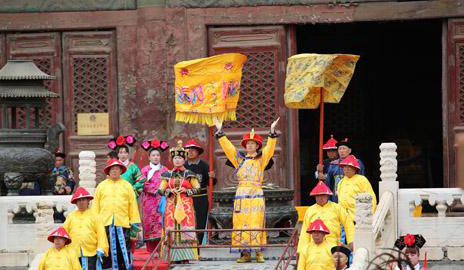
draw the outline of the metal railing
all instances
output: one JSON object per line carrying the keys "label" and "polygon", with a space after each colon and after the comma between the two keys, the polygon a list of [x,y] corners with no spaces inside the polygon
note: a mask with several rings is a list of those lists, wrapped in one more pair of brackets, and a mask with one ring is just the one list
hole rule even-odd
{"label": "metal railing", "polygon": [[[274,270],[286,270],[295,257],[298,243],[298,230],[295,228],[267,228],[263,229],[214,229],[192,230],[168,230],[165,235],[147,260],[142,268],[142,270],[148,269],[148,265],[153,262],[157,254],[159,254],[159,258],[152,269],[156,269],[161,263],[167,263],[169,267],[171,264],[171,250],[176,249],[195,249],[224,248],[250,249],[253,248],[282,248],[284,249]],[[222,243],[215,244],[214,239],[217,235],[231,232],[233,238],[236,235],[244,236],[243,234],[250,236],[249,242],[256,241],[259,233],[264,233],[283,234],[287,242],[266,244],[260,245],[238,245],[231,242],[226,244]],[[194,241],[187,243],[174,241],[174,235],[179,234],[190,233],[194,235],[201,232],[211,234],[211,238],[209,244],[201,245]]]}

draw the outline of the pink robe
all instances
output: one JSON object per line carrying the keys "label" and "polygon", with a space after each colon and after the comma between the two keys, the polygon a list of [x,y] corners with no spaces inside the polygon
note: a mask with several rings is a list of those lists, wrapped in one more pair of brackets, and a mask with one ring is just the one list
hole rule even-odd
{"label": "pink robe", "polygon": [[[156,192],[160,185],[161,181],[160,177],[163,172],[167,171],[167,167],[161,166],[161,169],[156,171],[151,178],[146,180],[144,184],[142,195],[143,223],[143,227],[144,241],[149,241],[158,240],[161,238],[162,228],[162,215],[158,212],[158,208],[161,196],[160,194],[154,195],[152,194]],[[140,171],[146,179],[150,170],[150,166],[146,166]]]}

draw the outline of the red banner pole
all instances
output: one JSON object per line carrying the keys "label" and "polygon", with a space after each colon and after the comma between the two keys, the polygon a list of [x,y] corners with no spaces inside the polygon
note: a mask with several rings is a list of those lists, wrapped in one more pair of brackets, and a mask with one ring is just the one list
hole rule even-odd
{"label": "red banner pole", "polygon": [[320,125],[319,144],[319,164],[322,165],[323,159],[323,148],[322,150],[323,145],[324,117],[324,91],[322,87],[320,89]]}
{"label": "red banner pole", "polygon": [[[209,170],[210,172],[214,170],[213,161],[213,145],[214,129],[213,127],[209,127]],[[209,209],[208,214],[209,215],[210,214],[212,207],[212,200],[213,182],[213,178],[209,176],[208,200]],[[211,232],[208,232],[208,243],[211,236]],[[212,224],[208,222],[208,228],[211,229],[210,224]]]}

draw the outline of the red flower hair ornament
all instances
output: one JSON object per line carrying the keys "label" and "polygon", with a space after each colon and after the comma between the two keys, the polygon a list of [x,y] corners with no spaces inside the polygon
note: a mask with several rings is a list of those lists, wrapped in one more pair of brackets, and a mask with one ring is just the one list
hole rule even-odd
{"label": "red flower hair ornament", "polygon": [[408,234],[405,236],[404,237],[404,243],[408,246],[413,246],[415,243],[415,239],[414,235]]}
{"label": "red flower hair ornament", "polygon": [[410,248],[422,248],[422,247],[426,242],[425,238],[421,235],[419,234],[415,235],[411,234],[407,234],[403,236],[402,236],[395,241],[394,246],[400,250],[404,249],[405,247]]}
{"label": "red flower hair ornament", "polygon": [[168,143],[165,141],[161,141],[157,139],[154,139],[150,141],[148,140],[142,142],[141,147],[146,151],[148,151],[152,149],[157,149],[163,152],[169,147]]}
{"label": "red flower hair ornament", "polygon": [[108,143],[107,145],[111,150],[115,150],[123,145],[132,146],[135,144],[136,140],[134,136],[130,135],[128,136],[119,136],[115,139],[111,139]]}
{"label": "red flower hair ornament", "polygon": [[121,146],[125,144],[125,142],[126,142],[124,137],[122,136],[118,136],[116,140],[116,144],[119,146]]}

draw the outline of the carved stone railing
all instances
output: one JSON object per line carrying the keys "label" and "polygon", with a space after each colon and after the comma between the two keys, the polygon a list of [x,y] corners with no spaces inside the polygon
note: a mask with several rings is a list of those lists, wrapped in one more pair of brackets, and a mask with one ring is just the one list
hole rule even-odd
{"label": "carved stone railing", "polygon": [[397,206],[398,182],[396,181],[397,175],[396,145],[393,143],[383,143],[380,147],[380,161],[381,181],[379,184],[379,190],[380,200],[375,212],[376,213],[372,213],[372,198],[370,194],[361,193],[356,197],[355,212],[356,232],[355,230],[354,243],[355,255],[353,259],[353,264],[349,269],[356,270],[364,270],[367,266],[367,262],[381,252],[386,248],[392,248],[393,244],[397,237],[398,227],[397,220]]}
{"label": "carved stone railing", "polygon": [[[460,188],[430,188],[428,189],[400,189],[398,203],[398,218],[399,222],[398,226],[400,235],[409,233],[422,234],[427,241],[423,249],[427,252],[428,259],[433,260],[441,260],[445,258],[455,261],[460,260],[464,260],[464,254],[462,251],[464,248],[464,216],[450,211],[452,206],[457,203],[463,203],[464,190]],[[426,200],[430,206],[435,208],[436,212],[428,213],[424,213],[421,215],[414,215],[415,208],[422,205]]]}
{"label": "carved stone railing", "polygon": [[[71,196],[11,196],[7,197],[0,197],[0,250],[5,250],[9,252],[22,251],[32,251],[35,253],[42,252],[48,248],[49,244],[46,239],[49,233],[62,224],[55,223],[53,216],[56,210],[59,213],[66,215],[76,207],[70,203]],[[14,223],[13,218],[20,213],[25,213],[32,214],[36,220],[32,223],[22,224]]]}
{"label": "carved stone railing", "polygon": [[[365,262],[371,260],[378,254],[392,248],[395,241],[399,235],[412,234],[422,234],[427,241],[420,254],[422,260],[426,252],[429,260],[437,261],[444,259],[455,261],[464,260],[464,216],[460,213],[451,212],[451,208],[457,204],[464,204],[464,190],[460,188],[401,189],[396,181],[397,175],[396,145],[391,143],[383,143],[380,147],[380,161],[381,181],[379,185],[380,200],[375,213],[372,216],[370,195],[360,193],[356,200],[356,230],[354,240],[355,255],[351,269],[364,270],[366,266]],[[428,208],[426,213],[418,214],[419,206],[423,205],[425,201],[437,211],[430,212]]]}
{"label": "carved stone railing", "polygon": [[393,195],[389,192],[385,192],[382,196],[374,214],[372,212],[372,205],[373,201],[370,194],[364,193],[359,194],[356,198],[356,206],[355,211],[356,215],[355,220],[356,224],[356,228],[354,240],[354,246],[355,250],[362,248],[366,249],[368,258],[372,258],[379,254],[377,253],[386,248],[391,248],[396,238],[394,234],[396,230],[393,217],[394,202]]}

